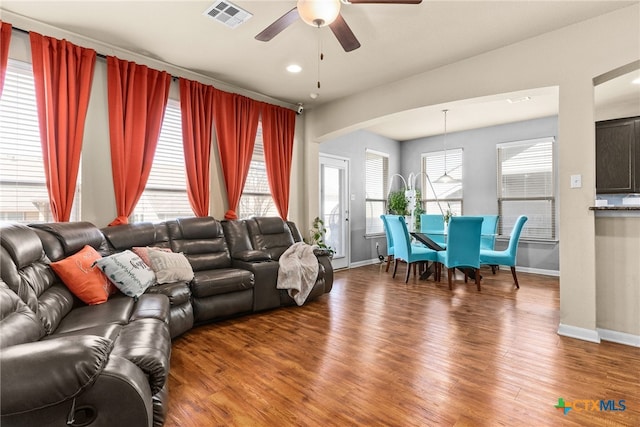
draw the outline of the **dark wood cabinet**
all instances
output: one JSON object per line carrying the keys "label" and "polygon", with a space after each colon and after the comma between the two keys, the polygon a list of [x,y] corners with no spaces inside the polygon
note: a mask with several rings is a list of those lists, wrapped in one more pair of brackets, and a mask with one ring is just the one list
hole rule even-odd
{"label": "dark wood cabinet", "polygon": [[596,126],[596,193],[633,193],[640,192],[640,117],[633,117],[597,122]]}

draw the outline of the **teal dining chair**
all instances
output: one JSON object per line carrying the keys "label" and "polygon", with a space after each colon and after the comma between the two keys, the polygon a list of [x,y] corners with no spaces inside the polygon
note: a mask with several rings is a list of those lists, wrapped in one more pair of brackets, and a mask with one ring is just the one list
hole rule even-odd
{"label": "teal dining chair", "polygon": [[381,220],[382,220],[385,232],[387,243],[387,260],[385,272],[389,271],[391,261],[393,261],[394,257],[394,248],[392,235],[391,235],[387,221],[387,215],[380,215]]}
{"label": "teal dining chair", "polygon": [[521,232],[528,218],[522,214],[517,219],[512,229],[508,246],[505,250],[501,251],[481,249],[480,254],[480,263],[483,264],[502,266],[510,266],[516,288],[519,288],[519,284],[517,278],[515,266],[516,266],[516,260],[518,244]]}
{"label": "teal dining chair", "polygon": [[410,274],[411,266],[418,262],[437,261],[437,251],[422,246],[412,245],[410,235],[404,217],[395,215],[387,215],[386,219],[394,244],[394,266],[393,277],[395,277],[397,271],[398,263],[401,260],[407,263],[407,268],[405,282],[407,284]]}
{"label": "teal dining chair", "polygon": [[465,282],[468,281],[467,269],[473,269],[475,272],[475,281],[478,291],[481,290],[479,269],[480,265],[480,248],[481,232],[483,217],[461,216],[455,216],[450,219],[448,229],[446,250],[437,252],[437,261],[447,268],[449,290],[453,289],[452,285],[453,273],[456,267],[465,271]]}
{"label": "teal dining chair", "polygon": [[421,233],[427,234],[431,239],[441,247],[445,247],[446,245],[444,233],[444,219],[442,215],[434,214],[420,214],[420,229]]}
{"label": "teal dining chair", "polygon": [[497,215],[482,215],[483,221],[481,231],[481,250],[486,249],[493,250],[495,245],[495,239],[496,235],[499,216]]}

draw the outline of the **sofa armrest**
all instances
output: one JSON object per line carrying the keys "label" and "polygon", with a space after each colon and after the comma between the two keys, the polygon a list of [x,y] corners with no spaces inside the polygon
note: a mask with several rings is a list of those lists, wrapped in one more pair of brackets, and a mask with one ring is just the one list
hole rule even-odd
{"label": "sofa armrest", "polygon": [[333,268],[331,263],[332,255],[330,251],[323,249],[314,249],[314,253],[317,257],[318,261],[324,268],[324,282],[325,280],[324,292],[327,293],[331,291],[334,279]]}
{"label": "sofa armrest", "polygon": [[280,292],[277,288],[277,283],[279,263],[272,260],[266,261],[248,262],[235,259],[233,261],[233,267],[250,271],[254,274],[253,305],[253,311],[260,311],[275,308],[280,306]]}
{"label": "sofa armrest", "polygon": [[113,344],[111,340],[96,336],[85,335],[81,336],[72,336],[11,346],[2,350],[0,357],[2,372],[2,380],[0,384],[0,404],[2,416],[35,410],[57,404],[75,397],[92,384],[107,364]]}
{"label": "sofa armrest", "polygon": [[115,356],[110,356],[107,364],[92,384],[71,399],[47,406],[13,414],[6,414],[2,412],[0,419],[0,425],[27,427],[38,426],[42,427],[67,425],[92,427],[107,426],[128,426],[151,427],[154,423],[153,400],[148,381],[144,373],[128,360]]}

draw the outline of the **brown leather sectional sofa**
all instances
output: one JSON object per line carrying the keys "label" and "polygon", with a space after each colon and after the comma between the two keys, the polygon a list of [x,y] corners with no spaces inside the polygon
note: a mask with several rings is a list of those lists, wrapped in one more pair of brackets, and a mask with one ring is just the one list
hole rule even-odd
{"label": "brown leather sectional sofa", "polygon": [[[194,325],[207,324],[217,320],[294,304],[287,291],[276,288],[279,256],[302,237],[294,224],[277,218],[255,218],[239,221],[218,221],[211,217],[177,219],[158,224],[140,223],[98,229],[88,222],[35,224],[28,226],[13,224],[0,224],[0,425],[5,426],[81,425],[86,426],[160,426],[164,423],[169,393],[167,386],[172,339],[190,330]],[[54,273],[49,264],[78,252],[87,244],[104,256],[138,246],[157,246],[184,253],[194,272],[194,280],[152,286],[136,300],[120,294],[99,305],[86,305],[73,295]],[[307,301],[331,291],[333,275],[328,251],[315,250],[319,265],[318,276]]]}

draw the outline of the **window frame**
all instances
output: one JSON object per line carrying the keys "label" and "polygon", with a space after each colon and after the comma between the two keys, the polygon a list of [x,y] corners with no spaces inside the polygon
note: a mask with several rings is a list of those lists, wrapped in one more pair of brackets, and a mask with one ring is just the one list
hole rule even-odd
{"label": "window frame", "polygon": [[[557,177],[556,140],[554,136],[500,143],[496,145],[496,170],[497,176],[496,180],[498,211],[499,216],[498,235],[502,237],[508,237],[517,218],[518,213],[505,217],[504,203],[549,202],[548,215],[541,218],[540,214],[535,215],[527,212],[519,212],[528,216],[527,226],[522,230],[521,240],[552,242],[557,241]],[[541,143],[550,144],[550,152],[551,162],[550,171],[547,171],[550,182],[544,186],[549,193],[542,195],[504,196],[503,178],[503,162],[500,150],[518,147],[532,147]],[[548,230],[548,236],[537,236],[532,234],[537,230]],[[550,221],[550,226],[544,227],[536,226],[541,222]]]}
{"label": "window frame", "polygon": [[[374,211],[373,204],[378,204],[382,203],[382,214],[387,213],[387,208],[389,188],[389,165],[390,155],[387,153],[367,148],[365,150],[365,162],[364,166],[365,172],[365,206],[365,236],[379,236],[385,234],[383,222],[378,216],[368,216],[368,213]],[[382,197],[369,197],[367,190],[367,183],[371,183],[371,178],[368,174],[373,171],[369,169],[369,155],[377,156],[382,161],[381,194]],[[378,181],[381,178],[377,177]]]}

